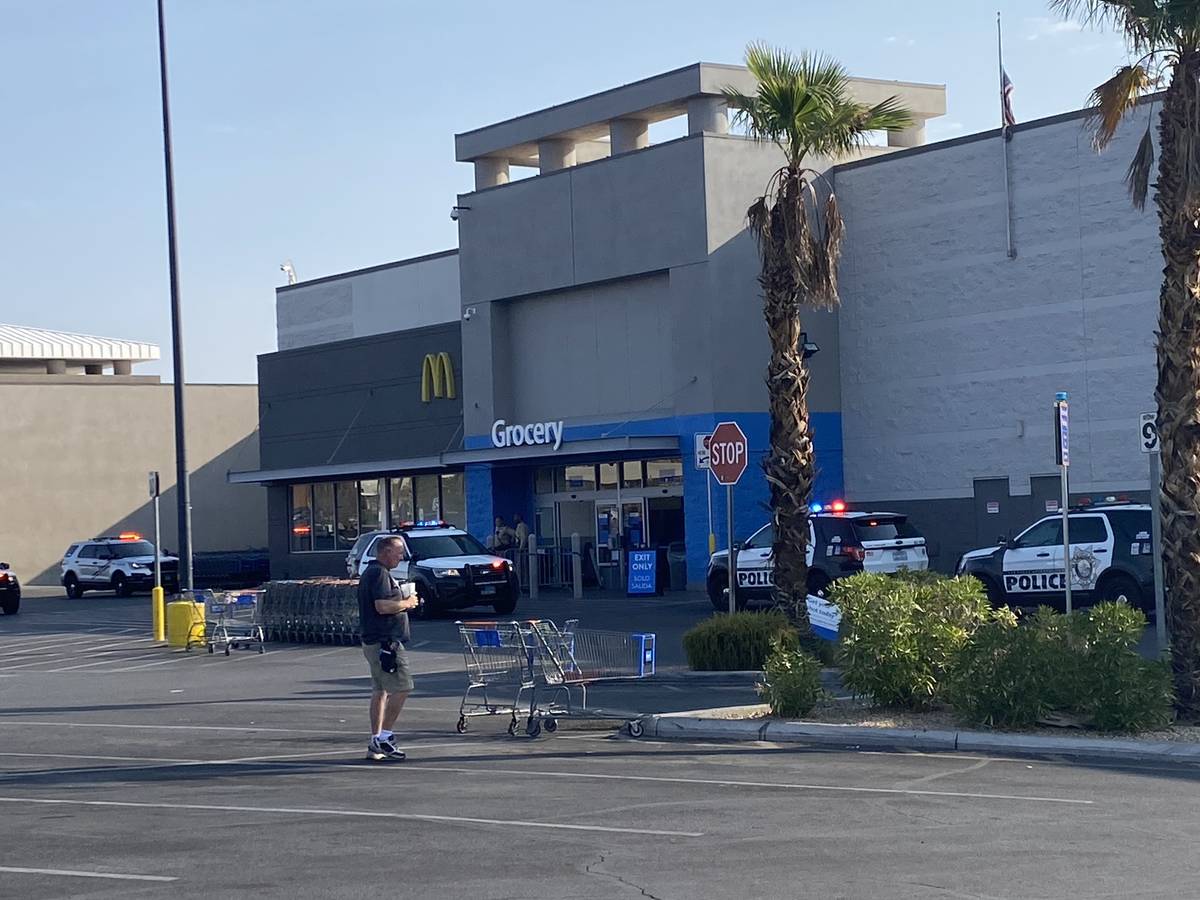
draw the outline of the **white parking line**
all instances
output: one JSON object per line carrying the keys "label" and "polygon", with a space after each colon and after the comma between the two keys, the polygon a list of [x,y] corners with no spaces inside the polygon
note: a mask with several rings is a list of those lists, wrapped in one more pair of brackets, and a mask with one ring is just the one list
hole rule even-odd
{"label": "white parking line", "polygon": [[120,724],[110,723],[23,721],[0,720],[0,726],[27,727],[84,728],[129,729],[185,731],[206,731],[263,732],[272,733],[342,735],[350,737],[362,735],[360,731],[299,729],[246,726],[159,725],[155,724]]}
{"label": "white parking line", "polygon": [[105,673],[120,673],[141,670],[187,660],[200,658],[193,654],[180,650],[171,650],[172,655],[168,658],[154,662],[108,670]]}
{"label": "white parking line", "polygon": [[119,664],[142,661],[157,658],[162,655],[154,645],[139,649],[129,648],[140,655],[124,657],[111,657],[82,664],[43,670],[46,673],[59,673]]}
{"label": "white parking line", "polygon": [[470,825],[490,825],[494,826],[670,837],[701,837],[705,833],[683,831],[545,822],[456,816],[326,808],[284,807],[265,807],[176,803],[158,803],[40,798],[0,797],[0,803],[75,806],[106,808],[155,809],[175,811],[270,813],[286,815],[310,815],[328,817],[370,818]]}
{"label": "white parking line", "polygon": [[156,882],[173,882],[179,880],[175,877],[133,874],[125,874],[39,868],[0,866],[0,872],[20,874],[62,876],[73,877],[133,881]]}
{"label": "white parking line", "polygon": [[404,766],[404,771],[423,771],[488,776],[496,774],[545,778],[566,778],[728,787],[761,788],[780,790],[922,796],[968,799],[1033,802],[1075,805],[1095,805],[1093,800],[1034,796],[873,787],[774,782],[737,781],[659,776],[622,775],[601,773],[498,769],[479,767],[445,767],[412,764]]}

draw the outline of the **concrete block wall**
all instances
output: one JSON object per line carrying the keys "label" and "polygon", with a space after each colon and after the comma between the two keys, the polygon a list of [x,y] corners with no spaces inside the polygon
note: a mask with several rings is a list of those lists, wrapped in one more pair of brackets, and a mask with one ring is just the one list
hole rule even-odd
{"label": "concrete block wall", "polygon": [[1003,147],[997,134],[976,136],[839,168],[834,177],[849,232],[841,272],[840,334],[846,491],[857,502],[971,497],[975,478],[1009,477],[1014,494],[1029,493],[1030,476],[1053,474],[1051,406],[1056,391],[1067,390],[1072,400],[1072,489],[1081,492],[1146,489],[1146,466],[1136,444],[1136,415],[1153,408],[1155,323],[1161,266],[1154,213],[1133,211],[1122,181],[1146,121],[1141,109],[1102,156],[1094,153],[1079,116],[1065,116],[1019,127],[1009,143],[1016,259],[1007,257],[1003,179]]}

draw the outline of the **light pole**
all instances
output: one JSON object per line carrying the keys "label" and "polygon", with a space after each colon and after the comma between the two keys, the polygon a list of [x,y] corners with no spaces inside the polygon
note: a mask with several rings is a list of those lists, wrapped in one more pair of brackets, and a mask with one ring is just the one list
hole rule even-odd
{"label": "light pole", "polygon": [[184,395],[184,370],[181,309],[179,288],[172,151],[163,0],[157,0],[160,76],[166,194],[167,225],[172,331],[174,413],[176,456],[176,481],[179,549],[179,584],[181,589],[193,590],[191,525],[190,518],[190,490],[187,464]]}

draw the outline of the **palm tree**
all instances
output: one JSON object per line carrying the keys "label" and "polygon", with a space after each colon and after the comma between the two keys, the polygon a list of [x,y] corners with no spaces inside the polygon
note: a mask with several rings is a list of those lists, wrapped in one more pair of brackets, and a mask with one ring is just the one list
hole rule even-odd
{"label": "palm tree", "polygon": [[[1161,499],[1164,570],[1174,678],[1179,709],[1190,716],[1200,715],[1200,354],[1200,127],[1200,4],[1192,0],[1051,0],[1052,8],[1090,24],[1110,26],[1121,32],[1136,62],[1120,67],[1113,77],[1096,88],[1090,98],[1095,149],[1101,150],[1109,144],[1123,118],[1134,110],[1140,97],[1165,85],[1158,125],[1160,152],[1155,196],[1164,265],[1159,307],[1156,396],[1163,477]],[[1154,158],[1150,119],[1128,171],[1126,181],[1135,207],[1144,210]]]}
{"label": "palm tree", "polygon": [[771,353],[766,379],[771,419],[769,453],[762,465],[770,488],[774,536],[774,573],[776,601],[807,632],[807,570],[808,514],[815,474],[814,454],[807,402],[809,371],[801,344],[801,308],[828,309],[838,305],[837,268],[844,229],[833,188],[813,166],[834,161],[863,146],[870,131],[901,129],[911,124],[911,115],[892,97],[872,107],[855,101],[850,94],[849,75],[839,63],[825,56],[806,53],[798,55],[761,44],[749,45],[744,62],[759,84],[751,96],[728,87],[723,94],[751,139],[777,144],[786,162],[769,180],[762,195],[748,209],[748,224],[756,239],[761,259],[760,282]]}

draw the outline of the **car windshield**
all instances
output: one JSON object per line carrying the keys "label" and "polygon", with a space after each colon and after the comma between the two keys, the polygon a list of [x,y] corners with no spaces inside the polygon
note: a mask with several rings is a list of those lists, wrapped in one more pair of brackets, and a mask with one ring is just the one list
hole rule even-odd
{"label": "car windshield", "polygon": [[854,536],[861,542],[894,540],[919,536],[915,529],[903,519],[880,519],[864,518],[853,523]]}
{"label": "car windshield", "polygon": [[117,559],[144,556],[154,556],[155,553],[153,544],[147,541],[132,541],[110,544],[109,549],[113,557]]}
{"label": "car windshield", "polygon": [[457,534],[425,535],[406,535],[406,539],[413,558],[432,558],[487,554],[487,550],[470,534]]}

